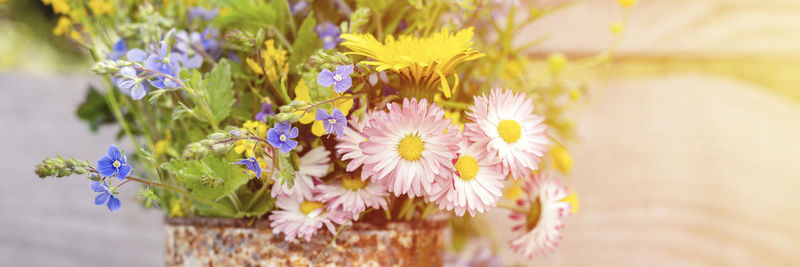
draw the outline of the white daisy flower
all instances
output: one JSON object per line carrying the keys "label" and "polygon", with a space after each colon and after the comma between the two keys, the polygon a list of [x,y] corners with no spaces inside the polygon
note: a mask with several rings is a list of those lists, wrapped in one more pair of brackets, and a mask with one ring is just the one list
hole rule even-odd
{"label": "white daisy flower", "polygon": [[472,122],[466,124],[464,134],[472,142],[486,142],[488,151],[500,158],[502,171],[506,175],[510,174],[515,178],[526,177],[530,175],[532,170],[537,170],[540,162],[548,149],[549,140],[546,134],[547,125],[543,124],[544,117],[533,114],[534,105],[532,100],[527,98],[524,93],[515,93],[510,90],[496,88],[491,90],[489,96],[475,96],[473,105],[467,115]]}
{"label": "white daisy flower", "polygon": [[346,212],[352,214],[354,221],[364,211],[369,207],[377,209],[387,209],[387,202],[385,198],[389,195],[384,185],[365,181],[358,177],[345,175],[340,179],[329,184],[322,184],[317,186],[317,198],[327,203],[328,207],[332,209],[341,209]]}
{"label": "white daisy flower", "polygon": [[524,213],[517,211],[513,211],[510,218],[523,222],[512,229],[523,233],[510,241],[513,250],[530,258],[552,252],[557,245],[561,238],[559,231],[564,225],[561,218],[571,214],[572,205],[565,199],[569,194],[568,188],[560,184],[560,178],[552,176],[538,174],[525,181],[523,188],[526,194],[526,198],[518,200],[518,204],[528,212]]}
{"label": "white daisy flower", "polygon": [[491,157],[485,149],[486,143],[476,143],[469,145],[467,141],[462,140],[459,156],[455,163],[452,178],[435,184],[430,195],[430,200],[438,204],[440,209],[453,210],[459,216],[463,216],[467,210],[472,217],[477,213],[485,212],[496,205],[497,201],[502,195],[502,190],[506,176],[499,169],[499,162]]}
{"label": "white daisy flower", "polygon": [[307,200],[285,195],[280,195],[276,201],[276,206],[280,209],[274,211],[269,215],[270,227],[276,232],[285,234],[285,241],[292,241],[298,238],[304,239],[307,243],[318,229],[324,225],[333,235],[337,232],[334,223],[339,224],[344,224],[348,222],[349,214],[337,210],[325,208],[323,202]]}

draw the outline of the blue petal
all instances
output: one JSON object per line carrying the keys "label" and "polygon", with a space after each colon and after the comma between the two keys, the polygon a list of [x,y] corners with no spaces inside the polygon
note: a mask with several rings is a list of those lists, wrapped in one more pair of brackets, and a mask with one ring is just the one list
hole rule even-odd
{"label": "blue petal", "polygon": [[286,134],[288,138],[295,138],[297,137],[299,132],[298,133],[298,128],[294,127]]}
{"label": "blue petal", "polygon": [[113,160],[121,160],[122,154],[120,149],[116,146],[112,144],[108,149],[108,156]]}
{"label": "blue petal", "polygon": [[318,84],[325,87],[329,87],[335,83],[335,81],[333,77],[334,75],[330,70],[324,69],[319,73],[318,78]]}
{"label": "blue petal", "polygon": [[248,159],[243,159],[238,161],[237,161],[232,164],[235,164],[246,165],[251,161]]}
{"label": "blue petal", "polygon": [[114,175],[114,174],[117,170],[113,165],[113,160],[108,156],[104,156],[98,161],[97,166],[98,171],[102,176],[106,177],[110,177]]}
{"label": "blue petal", "polygon": [[324,122],[326,120],[329,118],[329,114],[323,109],[322,108],[318,108],[318,109],[315,116],[315,120],[319,120]]}
{"label": "blue petal", "polygon": [[334,91],[338,93],[342,93],[346,91],[350,88],[352,84],[352,80],[350,76],[344,76],[340,81],[334,84]]}
{"label": "blue petal", "polygon": [[96,181],[92,181],[91,183],[91,187],[94,192],[105,192],[107,191],[107,187],[103,186],[103,185]]}
{"label": "blue petal", "polygon": [[123,180],[129,175],[131,171],[131,167],[129,165],[125,164],[123,165],[121,165],[118,169],[116,176],[118,179]]}
{"label": "blue petal", "polygon": [[273,146],[277,148],[278,146],[279,148],[281,143],[280,138],[280,133],[274,128],[272,128],[268,130],[267,137],[268,142]]}
{"label": "blue petal", "polygon": [[159,55],[163,57],[164,56],[168,53],[168,46],[166,42],[165,41],[161,41],[160,44],[160,46],[157,52],[158,54]]}
{"label": "blue petal", "polygon": [[344,78],[345,77],[349,77],[352,72],[354,68],[354,65],[350,64],[352,65],[345,65],[337,67],[334,72],[334,75],[337,74]]}
{"label": "blue petal", "polygon": [[131,61],[137,62],[141,62],[145,61],[147,57],[147,53],[140,49],[136,48],[128,51],[126,54],[127,59]]}
{"label": "blue petal", "polygon": [[134,68],[129,66],[125,67],[120,68],[120,72],[121,76],[129,78],[136,78],[137,76],[137,74]]}
{"label": "blue petal", "polygon": [[136,82],[134,80],[128,79],[120,79],[118,83],[117,84],[118,87],[122,90],[130,92],[132,88],[136,85]]}
{"label": "blue petal", "polygon": [[106,203],[107,202],[110,195],[107,191],[96,196],[94,201],[95,205],[101,205]]}
{"label": "blue petal", "polygon": [[340,125],[335,128],[336,134],[339,138],[342,138],[343,136],[343,127]]}
{"label": "blue petal", "polygon": [[143,98],[146,94],[147,92],[144,88],[143,83],[139,83],[137,86],[133,87],[133,88],[130,92],[130,94],[131,98],[135,100],[139,100]]}
{"label": "blue petal", "polygon": [[117,210],[121,207],[121,201],[117,198],[112,195],[109,200],[107,204],[109,210],[113,212]]}
{"label": "blue petal", "polygon": [[341,124],[343,126],[347,126],[347,121],[345,115],[339,109],[335,108],[334,107],[333,114],[332,114],[335,121],[336,119],[337,124]]}
{"label": "blue petal", "polygon": [[287,140],[286,142],[282,144],[280,148],[283,153],[288,153],[293,149],[295,148],[298,143],[297,141],[291,140]]}

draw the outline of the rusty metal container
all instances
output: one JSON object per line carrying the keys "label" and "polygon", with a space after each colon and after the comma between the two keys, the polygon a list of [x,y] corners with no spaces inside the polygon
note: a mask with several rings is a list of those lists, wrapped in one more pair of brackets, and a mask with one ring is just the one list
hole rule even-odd
{"label": "rusty metal container", "polygon": [[168,218],[165,223],[166,249],[165,261],[167,266],[441,266],[443,261],[445,230],[448,224],[446,220],[426,221],[370,223],[368,222],[356,222],[351,226],[345,227],[333,245],[329,245],[333,237],[326,229],[320,229],[310,242],[299,241],[285,242],[282,234],[272,232],[266,219],[254,220],[211,218]]}

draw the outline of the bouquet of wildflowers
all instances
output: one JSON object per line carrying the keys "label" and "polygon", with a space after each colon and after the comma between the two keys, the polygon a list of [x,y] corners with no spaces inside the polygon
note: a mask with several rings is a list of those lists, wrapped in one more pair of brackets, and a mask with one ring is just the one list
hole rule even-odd
{"label": "bouquet of wildflowers", "polygon": [[[90,91],[78,114],[94,128],[103,123],[117,123],[133,149],[125,151],[112,144],[96,161],[50,158],[35,167],[40,177],[86,174],[95,193],[94,205],[105,205],[112,212],[123,207],[117,192],[130,181],[142,184],[141,202],[147,207],[165,210],[168,216],[263,218],[288,241],[309,240],[319,231],[336,232],[354,221],[422,220],[443,214],[453,215],[456,237],[469,236],[469,219],[498,207],[509,209],[519,235],[510,242],[514,250],[528,256],[546,253],[557,244],[563,217],[577,211],[576,199],[559,174],[568,174],[572,161],[563,144],[572,139],[573,126],[563,114],[579,100],[586,88],[570,80],[570,73],[606,62],[609,53],[570,62],[559,53],[540,60],[522,53],[544,39],[522,44],[511,42],[521,29],[567,4],[540,5],[488,0],[442,1],[401,0],[343,1],[232,0],[222,1],[44,0],[60,17],[52,33],[66,36],[89,51],[96,64],[91,69],[106,80],[109,88],[106,92]],[[611,27],[618,33],[622,24]]]}

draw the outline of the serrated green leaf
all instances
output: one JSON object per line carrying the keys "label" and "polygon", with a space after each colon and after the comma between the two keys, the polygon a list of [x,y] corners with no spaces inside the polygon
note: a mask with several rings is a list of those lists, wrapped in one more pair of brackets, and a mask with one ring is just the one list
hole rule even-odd
{"label": "serrated green leaf", "polygon": [[227,60],[222,58],[207,76],[206,79],[206,98],[205,100],[211,111],[213,118],[213,124],[217,124],[229,116],[233,105],[235,101],[234,99],[233,84],[231,77],[230,65]]}
{"label": "serrated green leaf", "polygon": [[292,188],[294,184],[295,172],[295,168],[292,163],[292,153],[284,153],[280,152],[279,155],[279,165],[280,171],[278,175],[281,180],[281,184],[288,184],[288,188]]}
{"label": "serrated green leaf", "polygon": [[[223,160],[213,156],[204,158],[201,160],[184,160],[174,159],[167,163],[161,164],[163,168],[181,179],[187,188],[200,197],[213,201],[217,201],[231,193],[251,179],[251,175],[244,173],[242,168],[229,162]],[[215,181],[221,181],[221,183],[208,183],[209,178]]]}
{"label": "serrated green leaf", "polygon": [[312,11],[303,21],[299,29],[298,30],[297,37],[293,44],[292,53],[289,58],[289,62],[290,70],[298,71],[298,67],[305,63],[312,54],[321,46],[321,42],[314,30],[317,22]]}

